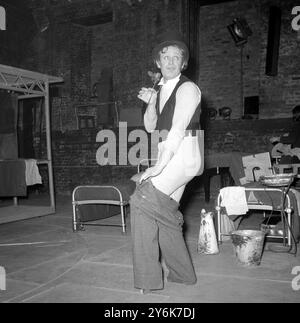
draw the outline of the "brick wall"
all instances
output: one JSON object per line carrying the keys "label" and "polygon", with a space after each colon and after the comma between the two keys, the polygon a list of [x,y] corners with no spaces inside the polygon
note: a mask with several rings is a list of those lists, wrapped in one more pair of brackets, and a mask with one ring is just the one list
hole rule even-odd
{"label": "brick wall", "polygon": [[[249,7],[249,1],[232,1],[234,2],[223,3],[212,6],[205,6],[200,8],[200,71],[199,84],[203,94],[203,99],[206,107],[218,109],[227,106],[232,108],[232,118],[241,118],[241,49],[235,46],[234,42],[227,29],[227,25],[231,24],[233,18],[243,16],[247,19],[254,36],[250,38],[248,43],[243,50],[244,72],[244,95],[257,95],[259,90],[260,62],[259,52],[260,36],[260,27],[258,9],[253,5]],[[249,57],[249,59],[244,58]]]}
{"label": "brick wall", "polygon": [[[97,163],[96,156],[98,148],[105,142],[97,142],[97,132],[93,131],[80,131],[68,132],[64,134],[57,132],[53,133],[53,159],[55,183],[57,193],[62,194],[70,194],[75,186],[87,184],[128,183],[130,177],[137,172],[137,167],[128,163],[127,165],[119,165],[119,154],[128,155],[130,150],[138,141],[128,142],[125,152],[124,145],[119,146],[119,137],[118,129],[111,129],[116,136],[116,157],[117,165],[109,165],[101,166]],[[274,136],[280,136],[290,131],[296,130],[298,124],[287,118],[282,119],[258,120],[217,120],[207,122],[205,133],[205,154],[212,154],[215,152],[246,152],[252,154],[269,151],[271,150],[272,146],[269,139]],[[130,131],[137,128],[128,128],[127,133],[129,136]],[[148,145],[149,158],[151,155],[151,151]],[[124,141],[123,135],[120,140]],[[150,138],[148,138],[148,144],[150,143]]]}
{"label": "brick wall", "polygon": [[[116,154],[116,163],[110,163],[101,166],[96,159],[97,151],[106,141],[97,141],[97,134],[96,130],[72,131],[62,134],[59,132],[54,132],[52,136],[53,138],[53,163],[56,191],[58,194],[70,194],[76,185],[96,184],[101,184],[128,183],[131,176],[137,172],[137,166],[125,162],[119,163],[121,154],[123,161],[128,157],[131,148],[138,142],[128,142],[126,149],[124,145],[119,146],[119,137],[122,142],[126,140],[124,131],[119,136],[119,129],[111,129],[110,131],[115,134],[116,142],[116,147],[110,147]],[[126,134],[129,135],[132,129],[126,129]]]}
{"label": "brick wall", "polygon": [[[52,132],[55,185],[58,194],[70,193],[75,185],[127,179],[136,171],[136,167],[118,166],[99,166],[96,162],[96,152],[99,146],[96,140],[96,136],[102,125],[90,130],[78,130],[77,109],[78,105],[96,106],[98,98],[93,98],[93,86],[99,79],[104,68],[111,68],[113,75],[113,98],[124,115],[142,110],[143,106],[136,96],[140,87],[144,85],[152,85],[146,71],[154,69],[150,54],[154,43],[155,35],[159,30],[172,26],[185,29],[187,22],[182,20],[185,15],[182,11],[188,1],[169,1],[167,7],[162,0],[146,0],[131,8],[124,1],[88,0],[57,2],[49,11],[50,27],[42,33],[35,31],[22,44],[22,57],[16,56],[13,60],[10,54],[0,48],[1,62],[33,70],[64,77],[64,84],[58,86],[59,92],[51,101]],[[300,80],[299,40],[296,33],[291,28],[291,10],[297,1],[289,0],[246,0],[234,1],[201,7],[199,22],[199,83],[203,96],[203,112],[208,107],[220,108],[227,105],[233,109],[232,120],[204,120],[206,153],[222,151],[249,151],[256,152],[265,151],[269,146],[268,137],[289,130],[292,125],[290,120],[292,108],[300,102],[299,84]],[[260,120],[241,120],[240,86],[241,82],[241,51],[235,45],[226,27],[238,15],[246,18],[253,32],[243,50],[243,88],[245,96],[260,95]],[[269,8],[272,4],[282,8],[282,23],[280,39],[280,53],[278,75],[273,77],[265,76],[265,65]],[[108,12],[113,12],[113,21],[100,25],[86,26],[71,22],[73,20]]]}
{"label": "brick wall", "polygon": [[212,154],[215,152],[230,152],[234,151],[241,152],[246,152],[252,154],[271,151],[272,147],[270,142],[270,138],[276,136],[281,136],[286,133],[296,130],[296,128],[300,125],[288,118],[282,118],[284,119],[242,120],[222,120],[208,121],[205,133],[205,150],[206,154]]}
{"label": "brick wall", "polygon": [[[299,84],[300,86],[299,69],[300,61],[298,55],[300,43],[296,32],[292,30],[291,25],[292,18],[291,11],[293,7],[297,5],[297,1],[290,0],[284,1],[261,0],[255,1],[245,0],[200,7],[200,71],[199,84],[202,90],[205,106],[218,109],[225,106],[232,107],[232,119],[240,118],[242,114],[241,103],[241,70],[243,75],[243,88],[244,96],[251,96],[258,95],[260,100],[260,111],[259,118],[289,118],[293,107],[300,102]],[[271,5],[279,6],[282,12],[278,69],[278,76],[266,76],[265,71],[266,53],[268,34],[269,9]],[[242,54],[243,69],[241,69],[241,49],[235,45],[233,40],[226,27],[237,17],[245,17],[253,33],[248,39],[248,43],[244,46]]]}

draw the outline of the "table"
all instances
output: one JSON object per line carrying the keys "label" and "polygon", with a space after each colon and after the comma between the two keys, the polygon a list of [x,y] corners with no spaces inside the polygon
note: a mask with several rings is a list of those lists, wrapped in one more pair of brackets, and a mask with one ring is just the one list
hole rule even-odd
{"label": "table", "polygon": [[236,185],[240,185],[240,178],[243,178],[245,175],[242,159],[243,156],[251,155],[251,153],[243,152],[231,152],[229,153],[217,153],[209,154],[204,157],[204,165],[205,169],[216,168],[228,167],[231,175]]}
{"label": "table", "polygon": [[245,174],[242,161],[243,156],[249,155],[249,153],[235,152],[228,153],[216,153],[205,155],[204,160],[204,170],[203,175],[204,181],[205,201],[208,202],[210,201],[210,180],[212,176],[220,175],[221,183],[221,188],[226,186],[235,184],[240,186],[240,178],[244,178]]}

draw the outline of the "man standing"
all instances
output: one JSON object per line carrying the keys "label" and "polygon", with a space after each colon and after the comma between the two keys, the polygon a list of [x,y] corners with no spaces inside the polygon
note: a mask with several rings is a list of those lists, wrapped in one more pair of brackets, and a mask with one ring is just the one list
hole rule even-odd
{"label": "man standing", "polygon": [[168,269],[168,281],[193,285],[196,281],[195,271],[182,234],[183,217],[179,209],[179,203],[186,185],[194,176],[202,174],[203,166],[198,141],[201,93],[197,85],[181,74],[188,64],[189,52],[181,34],[176,31],[169,31],[159,36],[159,40],[152,53],[155,64],[160,69],[162,77],[159,83],[160,90],[156,92],[153,88],[142,88],[137,97],[148,104],[144,116],[145,129],[149,132],[167,130],[168,134],[165,140],[158,144],[158,155],[156,164],[145,171],[140,178],[135,191],[130,200],[133,249],[134,286],[143,292],[163,288],[163,278],[161,260],[163,258]]}

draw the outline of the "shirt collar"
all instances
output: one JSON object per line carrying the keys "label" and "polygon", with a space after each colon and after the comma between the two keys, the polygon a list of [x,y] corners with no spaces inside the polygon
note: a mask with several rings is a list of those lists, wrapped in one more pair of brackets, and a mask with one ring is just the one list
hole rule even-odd
{"label": "shirt collar", "polygon": [[176,84],[179,80],[181,75],[180,73],[178,76],[172,79],[168,80],[166,80],[162,77],[159,83],[157,84],[163,86],[164,86],[168,85],[166,86],[171,86]]}

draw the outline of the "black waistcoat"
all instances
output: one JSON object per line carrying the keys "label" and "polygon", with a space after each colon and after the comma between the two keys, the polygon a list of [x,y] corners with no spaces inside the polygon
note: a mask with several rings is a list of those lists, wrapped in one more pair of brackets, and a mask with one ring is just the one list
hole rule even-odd
{"label": "black waistcoat", "polygon": [[[170,131],[172,124],[173,117],[176,103],[176,94],[179,87],[184,83],[191,80],[181,74],[179,81],[176,85],[174,89],[166,103],[161,113],[159,111],[160,94],[160,90],[158,91],[156,105],[156,110],[158,118],[156,126],[156,130],[166,130]],[[198,105],[190,122],[188,126],[187,125],[187,130],[193,130],[200,129],[200,105]]]}

